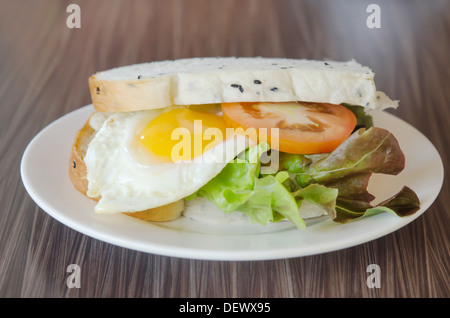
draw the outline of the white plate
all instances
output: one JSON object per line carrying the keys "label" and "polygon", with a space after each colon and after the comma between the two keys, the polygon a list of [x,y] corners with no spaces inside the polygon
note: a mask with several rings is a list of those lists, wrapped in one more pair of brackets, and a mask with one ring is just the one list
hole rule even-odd
{"label": "white plate", "polygon": [[94,238],[119,246],[144,252],[175,257],[214,260],[268,260],[304,256],[328,252],[346,248],[370,241],[390,233],[406,225],[418,217],[429,208],[438,195],[442,186],[444,173],[442,161],[436,149],[424,135],[405,122],[386,112],[377,112],[373,114],[376,126],[389,129],[397,138],[406,157],[406,168],[397,176],[373,175],[368,190],[375,195],[380,202],[398,192],[404,184],[416,191],[421,203],[421,209],[412,216],[401,218],[386,213],[366,218],[347,224],[336,224],[328,216],[307,221],[307,231],[298,230],[286,222],[271,224],[265,227],[260,225],[207,225],[184,218],[175,221],[163,223],[152,223],[136,219],[122,214],[116,215],[98,215],[94,213],[94,202],[85,197],[73,188],[68,176],[68,162],[75,135],[93,111],[92,105],[88,105],[66,115],[52,123],[35,136],[26,149],[21,162],[21,176],[26,189],[34,201],[51,216],[69,227]]}

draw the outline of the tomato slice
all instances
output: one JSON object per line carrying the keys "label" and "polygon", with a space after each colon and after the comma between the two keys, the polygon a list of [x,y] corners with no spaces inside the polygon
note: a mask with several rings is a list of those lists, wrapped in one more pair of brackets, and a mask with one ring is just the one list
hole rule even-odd
{"label": "tomato slice", "polygon": [[[222,107],[224,120],[229,127],[245,129],[254,128],[257,132],[257,142],[265,140],[275,149],[284,152],[296,154],[313,154],[330,152],[337,148],[352,132],[356,125],[357,120],[354,114],[344,106],[326,103],[296,102],[271,103],[267,102],[261,103],[247,103],[223,103]],[[271,142],[271,135],[271,128],[278,128],[278,142]],[[251,134],[247,134],[252,140]]]}

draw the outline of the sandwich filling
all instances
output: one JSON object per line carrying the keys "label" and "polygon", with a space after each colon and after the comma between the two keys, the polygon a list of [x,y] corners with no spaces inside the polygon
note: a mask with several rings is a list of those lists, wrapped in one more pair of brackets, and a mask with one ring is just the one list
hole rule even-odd
{"label": "sandwich filling", "polygon": [[304,102],[258,102],[187,106],[174,106],[161,109],[113,113],[95,113],[91,119],[91,125],[97,132],[89,144],[84,160],[87,168],[88,194],[91,198],[101,197],[96,207],[96,213],[135,212],[162,206],[180,200],[192,201],[200,198],[213,204],[226,214],[242,213],[254,223],[266,224],[288,219],[301,229],[305,228],[304,216],[311,210],[320,211],[314,215],[326,214],[336,222],[345,223],[365,216],[386,212],[402,216],[410,215],[419,209],[420,203],[415,192],[405,186],[401,191],[377,205],[370,204],[376,198],[366,190],[372,173],[396,175],[404,169],[405,158],[395,137],[387,130],[374,127],[370,115],[360,106]]}

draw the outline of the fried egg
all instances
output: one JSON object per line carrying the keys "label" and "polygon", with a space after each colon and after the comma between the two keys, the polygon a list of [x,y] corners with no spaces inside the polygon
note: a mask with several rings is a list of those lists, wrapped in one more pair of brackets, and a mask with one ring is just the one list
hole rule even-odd
{"label": "fried egg", "polygon": [[[210,135],[199,146],[195,141],[205,136],[210,128],[224,132],[225,126],[222,116],[185,107],[172,107],[162,109],[117,113],[94,113],[89,122],[97,132],[89,145],[84,159],[87,170],[88,190],[87,195],[93,198],[101,196],[95,208],[96,213],[113,213],[142,211],[171,203],[184,198],[196,191],[217,175],[227,164],[248,147],[251,142],[246,136],[242,135],[224,133],[222,139]],[[174,149],[178,149],[182,140],[192,147],[181,147],[181,151],[175,152],[179,156],[174,159]],[[174,141],[173,131],[178,128],[185,133],[190,133],[189,137],[180,133]],[[201,119],[201,129],[196,125]]]}

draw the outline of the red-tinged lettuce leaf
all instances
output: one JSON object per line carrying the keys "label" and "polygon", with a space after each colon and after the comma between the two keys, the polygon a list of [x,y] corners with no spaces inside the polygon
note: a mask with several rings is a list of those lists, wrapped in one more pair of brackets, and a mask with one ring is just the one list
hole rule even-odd
{"label": "red-tinged lettuce leaf", "polygon": [[346,199],[354,201],[369,202],[374,201],[375,197],[367,191],[368,184],[370,180],[372,173],[369,172],[365,173],[361,173],[352,175],[330,182],[326,183],[326,186],[329,187],[335,188],[339,190],[339,195],[340,199]]}
{"label": "red-tinged lettuce leaf", "polygon": [[412,215],[420,209],[420,202],[415,192],[405,185],[397,194],[390,198],[375,206],[368,204],[365,207],[363,201],[354,201],[347,199],[342,199],[338,198],[336,204],[336,216],[333,221],[340,223],[346,223],[365,217],[386,212],[402,217]]}
{"label": "red-tinged lettuce leaf", "polygon": [[311,183],[318,183],[323,184],[341,179],[355,174],[366,173],[381,173],[385,174],[396,175],[404,169],[405,162],[405,158],[395,137],[388,131],[384,129],[376,127],[366,129],[362,128],[355,132],[336,149],[329,155],[307,156],[313,162],[302,167],[299,172],[295,173],[301,186],[304,186]]}
{"label": "red-tinged lettuce leaf", "polygon": [[[336,200],[336,204],[343,210],[345,208],[350,211],[364,211],[372,207],[370,203],[376,198],[367,191],[368,182],[372,174],[370,173],[360,173],[343,178],[330,183],[326,184],[327,187],[333,188],[338,190],[338,196]],[[330,214],[334,220],[339,216],[337,211],[334,212],[336,213]]]}
{"label": "red-tinged lettuce leaf", "polygon": [[289,174],[289,179],[285,184],[293,192],[313,184],[320,184],[329,188],[338,189],[335,207],[336,213],[328,213],[336,222],[343,223],[366,216],[383,212],[387,212],[402,216],[413,214],[420,208],[420,202],[414,191],[405,186],[398,194],[376,206],[370,204],[376,198],[366,190],[372,173],[378,173],[396,175],[404,169],[405,163],[405,157],[395,137],[387,130],[375,127],[367,129],[362,128],[355,132],[334,151],[328,154],[310,155],[303,155],[281,154],[280,161],[282,166]]}

